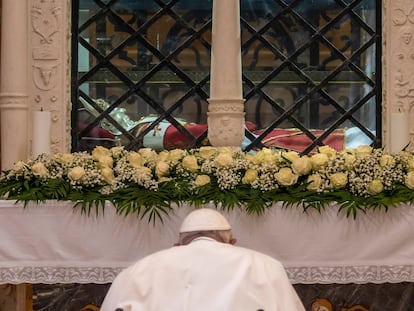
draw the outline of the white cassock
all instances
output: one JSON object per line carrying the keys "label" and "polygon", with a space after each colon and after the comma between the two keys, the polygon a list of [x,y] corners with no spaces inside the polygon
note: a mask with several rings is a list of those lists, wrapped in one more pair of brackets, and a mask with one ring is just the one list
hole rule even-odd
{"label": "white cassock", "polygon": [[268,256],[252,250],[218,242],[212,239],[203,237],[196,239],[188,245],[173,247],[153,254],[139,261],[119,274],[114,281],[107,294],[100,311],[114,311],[118,308],[128,311],[283,311],[306,311],[290,281],[284,269],[280,262]]}

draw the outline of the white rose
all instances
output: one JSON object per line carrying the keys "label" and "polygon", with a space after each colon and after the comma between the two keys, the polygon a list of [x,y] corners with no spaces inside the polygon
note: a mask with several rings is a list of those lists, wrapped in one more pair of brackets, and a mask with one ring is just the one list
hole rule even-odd
{"label": "white rose", "polygon": [[169,152],[166,150],[162,150],[164,151],[159,152],[157,156],[157,160],[158,162],[163,161],[167,161],[169,157]]}
{"label": "white rose", "polygon": [[57,154],[55,155],[55,159],[60,163],[64,164],[68,164],[72,163],[74,159],[74,155],[69,153],[64,153],[66,154]]}
{"label": "white rose", "polygon": [[111,156],[112,154],[110,150],[102,146],[98,146],[94,148],[92,152],[92,157],[96,160],[104,156]]}
{"label": "white rose", "polygon": [[293,163],[293,161],[299,159],[300,157],[299,153],[298,153],[294,151],[290,151],[286,152],[282,152],[282,157],[286,159],[290,162]]}
{"label": "white rose", "polygon": [[108,167],[112,168],[113,164],[113,160],[112,156],[102,156],[97,159],[97,160],[99,163],[101,167]]}
{"label": "white rose", "polygon": [[341,150],[341,154],[349,154],[354,155],[356,154],[356,150],[352,148],[348,148],[344,149],[342,152]]}
{"label": "white rose", "polygon": [[332,158],[336,156],[337,152],[336,150],[329,146],[322,146],[318,148],[318,153],[326,154],[329,157],[327,158]]}
{"label": "white rose", "polygon": [[242,183],[245,184],[250,184],[255,181],[257,180],[258,176],[258,171],[254,169],[247,169],[242,179]]}
{"label": "white rose", "polygon": [[407,170],[410,171],[414,171],[414,157],[410,157],[407,162]]}
{"label": "white rose", "polygon": [[140,148],[138,151],[143,157],[147,157],[145,156],[151,157],[152,153],[153,155],[153,150],[150,148]]}
{"label": "white rose", "polygon": [[289,186],[293,185],[297,182],[298,178],[298,175],[294,174],[291,169],[292,168],[285,167],[283,168],[281,168],[274,176],[280,185],[285,186]]}
{"label": "white rose", "polygon": [[350,153],[345,153],[344,155],[343,153],[344,162],[345,160],[345,165],[347,168],[351,168],[356,159],[355,155]]}
{"label": "white rose", "polygon": [[217,167],[227,167],[231,166],[234,162],[232,155],[233,154],[227,153],[219,153],[214,160],[215,163]]}
{"label": "white rose", "polygon": [[25,162],[21,161],[19,161],[15,163],[13,167],[13,170],[17,172],[18,173],[19,173],[23,172],[26,167],[26,166]]}
{"label": "white rose", "polygon": [[187,169],[191,171],[192,172],[196,172],[199,168],[199,166],[197,162],[197,158],[195,156],[191,155],[188,155],[184,157],[182,161],[182,166]]}
{"label": "white rose", "polygon": [[169,154],[168,159],[171,163],[176,164],[181,160],[184,155],[184,150],[180,149],[176,149],[169,151]]}
{"label": "white rose", "polygon": [[291,165],[292,169],[295,174],[301,175],[305,175],[309,174],[312,169],[312,164],[310,158],[307,156],[303,156],[298,159],[294,160]]}
{"label": "white rose", "polygon": [[207,175],[198,175],[195,180],[195,185],[199,187],[203,186],[210,183],[210,181],[211,181],[209,176]]}
{"label": "white rose", "polygon": [[380,166],[383,167],[394,167],[394,166],[396,162],[393,156],[389,155],[382,155],[380,159]]}
{"label": "white rose", "polygon": [[397,154],[403,158],[408,158],[413,157],[412,153],[408,151],[404,150],[400,151]]}
{"label": "white rose", "polygon": [[77,166],[69,170],[68,174],[68,178],[71,180],[75,181],[79,180],[85,175],[85,171],[83,167]]}
{"label": "white rose", "polygon": [[260,164],[262,163],[265,156],[266,155],[262,152],[260,151],[253,155],[249,154],[245,154],[245,158],[250,162],[256,164]]}
{"label": "white rose", "polygon": [[250,154],[244,154],[244,159],[251,163],[258,164],[259,164],[257,160],[257,159],[256,155]]}
{"label": "white rose", "polygon": [[156,164],[155,171],[156,176],[159,177],[168,176],[170,168],[168,163],[164,161],[161,161]]}
{"label": "white rose", "polygon": [[233,154],[234,152],[234,148],[230,147],[220,147],[218,149],[217,147],[217,151],[220,153],[222,153]]}
{"label": "white rose", "polygon": [[143,166],[139,166],[141,167],[137,167],[136,166],[135,171],[138,176],[143,175],[151,176],[152,174],[152,170],[150,168]]}
{"label": "white rose", "polygon": [[173,180],[172,178],[168,177],[162,177],[158,178],[158,181],[159,183],[166,182]]}
{"label": "white rose", "polygon": [[329,178],[331,184],[335,189],[339,189],[344,187],[347,185],[348,179],[347,174],[340,172],[332,174]]}
{"label": "white rose", "polygon": [[321,169],[321,168],[325,167],[328,163],[328,156],[325,154],[317,153],[313,155],[312,155],[310,159],[312,164],[312,168],[315,170]]}
{"label": "white rose", "polygon": [[381,181],[376,179],[370,182],[367,187],[367,192],[372,195],[377,194],[383,191],[384,187]]}
{"label": "white rose", "polygon": [[268,155],[273,153],[272,149],[265,147],[264,147],[260,149],[257,154],[259,154]]}
{"label": "white rose", "polygon": [[277,154],[272,153],[268,154],[265,154],[262,160],[262,163],[269,164],[275,164],[279,163],[280,160],[280,156]]}
{"label": "white rose", "polygon": [[34,175],[40,177],[46,177],[48,174],[49,173],[47,169],[44,164],[40,162],[36,162],[32,167],[31,169]]}
{"label": "white rose", "polygon": [[109,167],[103,167],[101,170],[101,174],[103,178],[107,183],[111,184],[114,180],[115,179],[113,169]]}
{"label": "white rose", "polygon": [[414,189],[414,171],[409,171],[411,172],[408,172],[406,177],[405,180],[405,185],[410,189]]}
{"label": "white rose", "polygon": [[139,154],[141,154],[141,155],[147,162],[151,162],[155,160],[157,156],[156,152],[153,149],[149,148],[142,148],[138,150]]}
{"label": "white rose", "polygon": [[361,145],[356,148],[356,153],[357,157],[363,157],[371,154],[373,149],[371,146],[367,145]]}
{"label": "white rose", "polygon": [[130,152],[127,157],[129,165],[134,168],[137,168],[142,166],[144,162],[144,161],[142,157],[139,153],[135,152]]}
{"label": "white rose", "polygon": [[313,174],[309,176],[308,175],[307,184],[308,182],[307,188],[308,190],[313,191],[317,191],[320,187],[322,184],[322,179],[320,175],[318,174]]}
{"label": "white rose", "polygon": [[204,146],[206,147],[200,147],[199,152],[200,157],[207,160],[207,159],[211,159],[217,152],[217,148],[208,146]]}
{"label": "white rose", "polygon": [[264,158],[268,155],[272,153],[272,151],[268,148],[262,148],[251,158],[251,162],[256,163],[254,164],[259,164],[263,162]]}
{"label": "white rose", "polygon": [[118,157],[119,156],[120,156],[124,149],[124,147],[122,146],[115,146],[117,147],[113,147],[110,149],[112,156]]}

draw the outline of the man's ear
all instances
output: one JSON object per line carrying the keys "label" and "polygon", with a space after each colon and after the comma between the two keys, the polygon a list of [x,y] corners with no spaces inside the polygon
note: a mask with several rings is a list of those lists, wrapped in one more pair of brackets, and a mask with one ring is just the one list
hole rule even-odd
{"label": "man's ear", "polygon": [[236,244],[237,240],[238,239],[233,238],[231,240],[230,238],[229,244],[234,245]]}

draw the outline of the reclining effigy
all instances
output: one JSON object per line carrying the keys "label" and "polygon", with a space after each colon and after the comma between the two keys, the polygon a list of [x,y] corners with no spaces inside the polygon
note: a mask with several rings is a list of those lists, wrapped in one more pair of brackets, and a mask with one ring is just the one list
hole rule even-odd
{"label": "reclining effigy", "polygon": [[[148,128],[159,118],[155,115],[151,115],[144,117],[137,121],[131,119],[124,108],[114,108],[110,114],[113,119],[127,131],[132,133],[136,136],[142,135],[142,147],[151,148],[157,151],[177,149],[187,149],[191,147],[191,140],[179,129],[168,121],[164,119],[151,129]],[[312,139],[302,131],[296,128],[291,128],[285,129],[279,128],[275,128],[262,138],[261,142],[264,147],[272,147],[300,152],[304,150],[312,143]],[[323,140],[324,145],[329,146],[338,151],[348,148],[354,148],[360,145],[365,144],[369,145],[373,142],[357,127],[352,127],[347,129],[343,128],[335,130]],[[114,141],[117,136],[122,134],[117,128],[104,118],[100,124],[99,130],[95,129],[89,132],[92,137],[99,138],[104,138],[113,137]],[[189,122],[185,120],[175,118],[194,138],[198,138],[208,130],[208,125]],[[244,126],[255,138],[260,136],[266,130],[262,129],[257,129],[255,124],[247,121]],[[85,100],[81,100],[84,105],[85,109],[95,116],[99,113]],[[108,108],[109,104],[102,99],[96,99],[95,101],[103,111]],[[319,129],[312,129],[308,131],[316,137],[320,136],[326,131]],[[245,137],[241,147],[243,150],[251,143],[251,139]],[[204,138],[202,145],[210,145],[208,138]],[[85,124],[79,124],[80,128],[84,128]],[[311,153],[317,151],[315,146]]]}

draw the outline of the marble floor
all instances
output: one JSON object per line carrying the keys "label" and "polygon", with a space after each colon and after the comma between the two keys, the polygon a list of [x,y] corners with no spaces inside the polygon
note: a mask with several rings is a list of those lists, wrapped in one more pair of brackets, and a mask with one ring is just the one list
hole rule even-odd
{"label": "marble floor", "polygon": [[[327,285],[315,284],[306,285],[300,284],[294,285],[305,306],[307,311],[414,311],[414,283],[407,283],[387,284],[348,284],[344,285],[338,284],[331,284]],[[33,286],[33,311],[99,311],[99,308],[109,287],[109,284],[102,285],[92,284],[61,284],[49,285],[37,284]]]}
{"label": "marble floor", "polygon": [[414,283],[406,283],[390,284],[386,284],[363,284],[365,285],[352,284],[342,285],[338,284],[320,285],[322,284],[302,285],[294,285],[304,304],[307,311],[400,311],[414,311]]}

